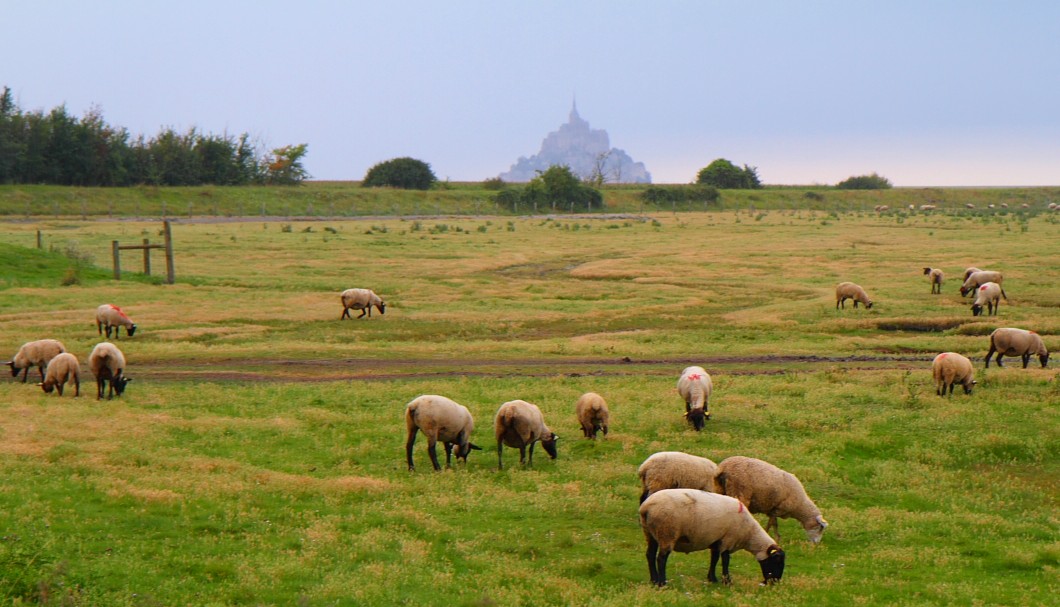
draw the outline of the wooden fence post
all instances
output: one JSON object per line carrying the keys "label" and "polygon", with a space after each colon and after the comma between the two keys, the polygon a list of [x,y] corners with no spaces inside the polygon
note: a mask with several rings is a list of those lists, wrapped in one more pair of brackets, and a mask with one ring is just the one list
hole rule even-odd
{"label": "wooden fence post", "polygon": [[120,280],[121,276],[120,265],[119,244],[116,240],[112,242],[112,252],[113,262],[114,280]]}
{"label": "wooden fence post", "polygon": [[43,249],[42,239],[42,235],[40,230],[36,230],[36,238],[37,248],[39,249]]}
{"label": "wooden fence post", "polygon": [[143,260],[144,274],[149,276],[151,274],[150,253],[150,246],[149,239],[145,238],[143,240]]}
{"label": "wooden fence post", "polygon": [[168,220],[164,222],[164,234],[167,275],[167,284],[174,284],[175,280],[175,276],[171,230],[170,222]]}

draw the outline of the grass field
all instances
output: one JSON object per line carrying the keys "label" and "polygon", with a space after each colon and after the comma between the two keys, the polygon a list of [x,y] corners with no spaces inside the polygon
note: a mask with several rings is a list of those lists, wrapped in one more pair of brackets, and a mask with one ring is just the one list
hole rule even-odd
{"label": "grass field", "polygon": [[[613,218],[604,216],[392,218],[174,223],[177,284],[135,274],[139,253],[123,256],[123,281],[109,278],[110,241],[161,241],[159,220],[83,221],[77,213],[0,222],[0,343],[9,357],[25,340],[58,337],[83,362],[82,398],[49,396],[9,378],[0,384],[0,603],[59,605],[701,605],[1051,605],[1060,587],[1060,381],[1054,368],[982,367],[989,332],[1000,325],[1035,329],[1060,351],[1060,218],[1040,210],[969,214],[955,206],[935,213],[798,210],[763,201],[758,207]],[[811,546],[794,520],[779,524],[788,563],[782,584],[763,589],[757,564],[746,551],[732,555],[733,586],[707,585],[708,553],[672,556],[668,589],[651,588],[637,519],[639,462],[659,450],[683,450],[717,460],[738,454],[764,458],[798,475],[830,523],[822,544]],[[404,405],[423,393],[444,394],[469,407],[478,424],[472,440],[486,448],[456,469],[433,474],[421,436],[413,474],[404,465]],[[97,401],[86,357],[97,342],[93,309],[104,301],[121,305],[140,326],[134,338],[119,338],[133,381],[121,399]],[[505,449],[505,470],[498,473],[491,417],[502,402],[518,398],[537,403],[561,439],[556,461],[537,450],[533,469],[519,467],[517,451]],[[673,383],[687,364],[701,364],[714,376],[713,418],[701,434],[688,427]],[[1007,296],[997,317],[974,317],[957,292],[960,274],[969,265],[1004,271]],[[979,383],[973,396],[937,397],[931,382],[930,360],[947,349],[972,357]],[[576,397],[592,389],[612,406],[612,433],[595,443],[581,438],[573,412]],[[386,315],[341,322],[340,290],[368,286],[387,300]],[[843,279],[860,283],[876,302],[872,310],[834,310],[833,285]],[[931,295],[922,267],[941,267],[947,276],[942,295]]]}

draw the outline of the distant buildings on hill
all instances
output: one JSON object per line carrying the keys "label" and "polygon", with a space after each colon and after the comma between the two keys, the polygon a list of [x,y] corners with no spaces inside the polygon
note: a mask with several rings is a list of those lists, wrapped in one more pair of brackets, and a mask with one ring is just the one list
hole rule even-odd
{"label": "distant buildings on hill", "polygon": [[589,123],[580,117],[573,103],[568,122],[546,136],[538,153],[530,157],[520,157],[510,170],[499,175],[500,179],[507,182],[527,182],[553,165],[566,165],[579,177],[586,180],[598,180],[603,183],[651,183],[651,176],[642,162],[635,162],[624,150],[610,147],[609,136],[605,130],[590,128]]}

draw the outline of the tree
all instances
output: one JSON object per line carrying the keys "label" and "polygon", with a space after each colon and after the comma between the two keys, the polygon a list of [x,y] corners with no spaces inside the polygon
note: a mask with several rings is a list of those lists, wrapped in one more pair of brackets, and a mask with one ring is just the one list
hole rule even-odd
{"label": "tree", "polygon": [[835,185],[839,189],[867,190],[876,189],[889,189],[893,186],[890,181],[874,172],[870,175],[853,176]]}
{"label": "tree", "polygon": [[425,190],[430,189],[437,179],[428,163],[408,157],[401,157],[378,163],[369,169],[362,183],[362,187],[392,187],[396,188]]}
{"label": "tree", "polygon": [[303,167],[301,160],[307,152],[307,143],[302,144],[285,146],[272,151],[273,156],[267,164],[265,177],[266,183],[276,185],[298,185],[310,175]]}
{"label": "tree", "polygon": [[762,186],[757,174],[757,168],[746,165],[741,169],[728,160],[720,157],[706,167],[700,170],[697,176],[696,183],[722,189],[757,189]]}
{"label": "tree", "polygon": [[518,205],[523,205],[528,209],[568,208],[572,207],[576,210],[590,210],[603,207],[603,198],[600,192],[579,180],[569,167],[564,165],[554,165],[535,176],[522,190],[510,189],[503,190],[494,198],[498,204],[514,209]]}

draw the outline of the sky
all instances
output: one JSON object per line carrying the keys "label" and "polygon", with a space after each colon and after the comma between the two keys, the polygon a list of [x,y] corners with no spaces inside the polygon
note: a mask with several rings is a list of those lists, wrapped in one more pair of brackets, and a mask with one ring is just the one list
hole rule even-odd
{"label": "sky", "polygon": [[1060,185],[1060,3],[1053,0],[834,0],[755,0],[363,1],[185,0],[181,2],[50,0],[0,0],[0,85],[9,87],[23,112],[64,107],[77,117],[96,107],[108,124],[150,137],[165,128],[235,135],[249,133],[263,150],[306,142],[305,168],[317,180],[360,180],[375,163],[406,155],[428,162],[439,179],[479,181],[508,170],[519,157],[537,153],[545,136],[567,121],[573,99],[582,117],[651,172],[655,183],[688,183],[715,158],[755,167],[763,184],[829,184],[875,171],[899,187]]}

